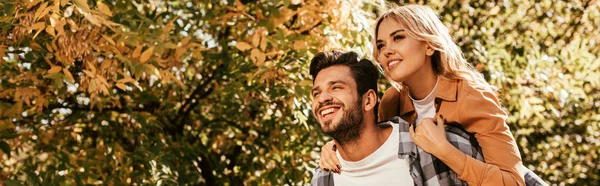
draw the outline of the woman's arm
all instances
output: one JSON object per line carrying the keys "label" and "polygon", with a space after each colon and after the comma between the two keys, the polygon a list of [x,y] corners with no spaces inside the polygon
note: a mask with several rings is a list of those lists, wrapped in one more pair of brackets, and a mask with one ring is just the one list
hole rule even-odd
{"label": "woman's arm", "polygon": [[328,142],[322,147],[320,155],[319,167],[324,170],[327,171],[331,171],[336,173],[340,173],[341,171],[341,167],[338,159],[336,155],[336,149],[335,142],[333,141],[329,141],[331,142]]}
{"label": "woman's arm", "polygon": [[482,149],[485,160],[485,164],[471,157],[464,155],[459,155],[451,150],[445,155],[449,162],[456,161],[452,164],[461,164],[456,167],[462,167],[462,171],[456,171],[459,175],[461,179],[473,185],[495,185],[499,184],[506,185],[525,185],[523,178],[522,161],[517,144],[510,130],[505,122],[508,116],[501,106],[496,96],[489,92],[475,90],[471,89],[466,95],[464,99],[459,105],[459,123],[469,132],[475,133],[475,137]]}
{"label": "woman's arm", "polygon": [[525,185],[521,175],[521,171],[522,164],[519,152],[515,141],[508,127],[504,122],[507,115],[501,108],[495,96],[490,93],[482,93],[473,90],[475,94],[466,96],[458,106],[459,118],[461,124],[467,131],[475,133],[475,137],[482,149],[485,162],[482,162],[460,151],[446,140],[443,116],[439,115],[434,119],[426,118],[416,127],[415,131],[410,131],[411,137],[417,146],[440,159],[454,171],[458,174],[460,179],[466,182],[470,185]]}

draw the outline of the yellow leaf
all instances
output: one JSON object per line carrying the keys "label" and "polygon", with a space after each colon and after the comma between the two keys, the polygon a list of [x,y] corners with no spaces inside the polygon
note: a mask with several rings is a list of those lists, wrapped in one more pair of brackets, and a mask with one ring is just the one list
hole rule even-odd
{"label": "yellow leaf", "polygon": [[61,0],[60,4],[62,4],[59,6],[63,7],[67,5],[69,0]]}
{"label": "yellow leaf", "polygon": [[185,38],[181,40],[181,46],[184,46],[188,44],[191,39],[191,36],[189,36],[185,37]]}
{"label": "yellow leaf", "polygon": [[96,82],[97,81],[91,80],[88,86],[88,92],[92,92],[96,90]]}
{"label": "yellow leaf", "polygon": [[253,48],[251,52],[251,58],[254,63],[258,66],[262,65],[266,58],[265,54],[258,50],[259,49]]}
{"label": "yellow leaf", "polygon": [[126,86],[124,83],[117,83],[116,86],[120,89],[124,91],[127,91]]}
{"label": "yellow leaf", "polygon": [[95,76],[95,74],[90,71],[86,70],[83,70],[84,73],[88,76],[94,78]]}
{"label": "yellow leaf", "polygon": [[41,2],[41,0],[33,0],[33,1],[27,4],[27,9],[29,9]]}
{"label": "yellow leaf", "polygon": [[260,48],[264,51],[266,51],[267,47],[267,42],[265,38],[263,38],[260,43]]}
{"label": "yellow leaf", "polygon": [[44,29],[45,25],[46,26],[45,22],[38,22],[36,23],[29,28],[29,30],[35,30]]}
{"label": "yellow leaf", "polygon": [[99,3],[98,6],[99,11],[104,14],[110,17],[112,17],[112,14],[110,10],[105,4],[101,3]]}
{"label": "yellow leaf", "polygon": [[134,50],[132,54],[132,58],[138,58],[140,56],[142,48],[142,45],[138,45]]}
{"label": "yellow leaf", "polygon": [[[65,22],[66,22],[64,18],[60,20],[61,21],[56,22],[56,26],[53,26],[56,31],[57,31],[57,35],[62,35],[60,34],[64,33],[64,28]],[[53,16],[52,18],[51,16],[51,22],[52,20]]]}
{"label": "yellow leaf", "polygon": [[259,30],[258,28],[257,31],[253,36],[252,42],[252,46],[257,47],[259,46],[260,42],[260,33],[262,32],[258,32]]}
{"label": "yellow leaf", "polygon": [[116,44],[113,39],[105,35],[102,35],[102,37],[112,45],[116,45]]}
{"label": "yellow leaf", "polygon": [[150,58],[153,53],[154,47],[155,46],[151,47],[142,53],[140,59],[140,63],[145,63],[149,58],[150,60]]}
{"label": "yellow leaf", "polygon": [[40,17],[41,16],[46,15],[41,13],[44,12],[47,6],[48,2],[46,2],[42,4],[36,11],[34,15],[34,21],[37,21]]}
{"label": "yellow leaf", "polygon": [[58,66],[54,66],[50,69],[49,69],[47,73],[51,74],[56,73],[62,70],[62,67]]}
{"label": "yellow leaf", "polygon": [[252,48],[253,47],[249,44],[245,42],[241,41],[239,42],[237,42],[236,47],[241,51],[245,51]]}
{"label": "yellow leaf", "polygon": [[300,40],[296,40],[298,41],[295,41],[293,45],[294,49],[298,50],[305,49],[307,46],[306,41]]}
{"label": "yellow leaf", "polygon": [[53,27],[49,26],[47,27],[46,27],[45,31],[49,34],[55,37],[56,35],[55,36],[55,31]]}
{"label": "yellow leaf", "polygon": [[89,5],[88,5],[86,0],[74,0],[75,4],[80,8],[87,12],[91,11],[90,10]]}
{"label": "yellow leaf", "polygon": [[146,67],[146,71],[149,75],[150,74],[157,76],[159,78],[161,78],[160,73],[156,67],[150,64],[144,64],[145,69]]}
{"label": "yellow leaf", "polygon": [[82,12],[80,11],[89,22],[97,26],[101,26],[100,22],[97,17],[93,15],[88,12],[84,11]]}
{"label": "yellow leaf", "polygon": [[74,83],[74,79],[71,73],[67,69],[63,68],[63,73],[66,75],[67,79],[66,79],[69,83],[73,84]]}

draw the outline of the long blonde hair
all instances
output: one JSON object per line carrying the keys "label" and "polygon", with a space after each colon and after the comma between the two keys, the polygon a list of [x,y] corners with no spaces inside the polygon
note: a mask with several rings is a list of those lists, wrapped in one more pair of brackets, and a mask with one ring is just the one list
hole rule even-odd
{"label": "long blonde hair", "polygon": [[[435,49],[432,59],[432,68],[437,75],[449,79],[462,79],[467,81],[469,85],[475,88],[494,93],[496,88],[490,85],[478,71],[470,64],[465,59],[461,50],[452,39],[447,28],[438,17],[434,10],[427,6],[421,5],[405,5],[391,8],[385,12],[377,19],[375,27],[373,42],[373,58],[377,61],[379,53],[375,43],[381,22],[386,19],[391,19],[403,25],[405,30],[409,36],[418,40],[425,42]],[[399,90],[404,86],[400,83],[392,80],[386,72],[385,77],[390,81],[395,88]]]}

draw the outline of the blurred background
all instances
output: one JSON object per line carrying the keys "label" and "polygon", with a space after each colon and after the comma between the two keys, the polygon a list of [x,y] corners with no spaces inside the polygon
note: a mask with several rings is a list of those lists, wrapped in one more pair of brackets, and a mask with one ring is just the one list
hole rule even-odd
{"label": "blurred background", "polygon": [[[308,62],[318,51],[334,49],[353,50],[370,59],[372,24],[388,3],[415,3],[429,5],[437,11],[470,62],[483,73],[488,81],[499,88],[498,95],[510,116],[508,122],[519,145],[524,163],[550,185],[597,185],[600,181],[600,44],[600,2],[592,0],[556,1],[525,1],[519,0],[485,1],[450,0],[417,1],[347,0],[328,1],[310,0],[253,1],[245,0],[14,0],[0,0],[0,185],[308,185],[322,144],[331,139],[322,134],[310,113],[310,90],[312,82],[308,73]],[[389,83],[381,79],[381,92],[389,87]]]}

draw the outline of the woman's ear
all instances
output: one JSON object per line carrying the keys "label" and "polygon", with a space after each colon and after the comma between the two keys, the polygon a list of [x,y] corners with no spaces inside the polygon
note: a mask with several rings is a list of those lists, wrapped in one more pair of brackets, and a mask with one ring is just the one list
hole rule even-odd
{"label": "woman's ear", "polygon": [[373,110],[377,104],[377,95],[375,91],[371,89],[367,91],[363,98],[364,109],[367,111]]}
{"label": "woman's ear", "polygon": [[431,45],[427,45],[426,51],[426,55],[428,56],[432,56],[434,54],[435,50],[432,46],[431,48]]}

